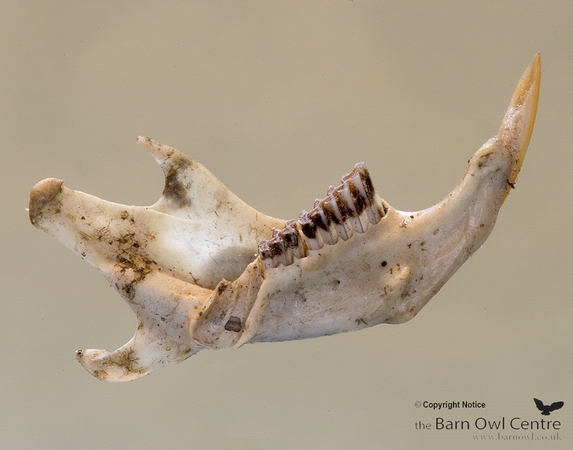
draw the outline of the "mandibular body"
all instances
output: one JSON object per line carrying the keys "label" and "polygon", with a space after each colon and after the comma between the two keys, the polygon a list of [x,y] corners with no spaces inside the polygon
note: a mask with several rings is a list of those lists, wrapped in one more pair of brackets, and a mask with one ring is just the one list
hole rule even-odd
{"label": "mandibular body", "polygon": [[474,154],[459,184],[443,201],[419,212],[399,212],[378,196],[364,163],[360,163],[308,211],[303,210],[298,219],[285,221],[264,215],[245,204],[201,165],[170,147],[144,137],[138,139],[160,163],[166,177],[164,193],[156,205],[142,207],[114,204],[63,186],[61,180],[47,179],[37,184],[30,193],[30,220],[35,226],[47,232],[99,269],[133,309],[139,321],[134,338],[115,352],[100,350],[77,351],[78,361],[95,376],[106,381],[129,381],[170,363],[182,361],[202,349],[235,348],[249,342],[277,341],[309,338],[355,330],[382,323],[402,323],[412,318],[489,236],[508,191],[513,188],[533,131],[540,83],[540,59],[538,54],[518,84],[498,134]]}

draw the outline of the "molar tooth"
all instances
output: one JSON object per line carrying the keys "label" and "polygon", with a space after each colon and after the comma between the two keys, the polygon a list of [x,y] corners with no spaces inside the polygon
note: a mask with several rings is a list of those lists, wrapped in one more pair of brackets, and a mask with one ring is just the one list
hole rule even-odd
{"label": "molar tooth", "polygon": [[333,191],[332,196],[340,213],[342,219],[341,223],[342,227],[338,227],[337,229],[343,230],[343,233],[346,237],[346,239],[341,234],[341,236],[345,241],[353,236],[354,232],[353,220],[357,214],[352,204],[352,202],[348,202],[343,192],[345,189],[345,185],[341,185]]}
{"label": "molar tooth", "polygon": [[358,170],[357,172],[361,181],[366,197],[370,203],[374,203],[375,196],[375,190],[370,177],[369,172],[366,167],[363,163],[360,163],[355,166]]}
{"label": "molar tooth", "polygon": [[286,224],[285,228],[279,231],[277,239],[280,239],[281,244],[282,244],[284,259],[283,265],[289,265],[293,263],[294,257],[293,247],[298,246],[298,242],[294,240],[296,240],[296,232],[290,226],[288,229]]}
{"label": "molar tooth", "polygon": [[272,228],[272,235],[271,239],[261,241],[258,246],[260,258],[262,259],[264,269],[268,269],[275,268],[281,265],[287,266],[293,263],[295,258],[303,258],[307,253],[306,248],[297,228],[295,220],[289,220],[285,222],[285,227],[281,229]]}
{"label": "molar tooth", "polygon": [[324,199],[322,203],[323,211],[331,217],[334,224],[334,231],[344,240],[348,240],[351,236],[348,232],[347,228],[345,225],[346,219],[345,221],[346,214],[342,214],[347,210],[343,207],[341,212],[333,191],[330,196]]}
{"label": "molar tooth", "polygon": [[277,237],[273,237],[269,242],[269,246],[271,250],[273,263],[273,267],[278,267],[280,264],[287,265],[286,250],[284,244],[284,242]]}
{"label": "molar tooth", "polygon": [[387,213],[387,207],[379,197],[375,198],[371,208],[367,209],[368,218],[373,225],[377,224]]}
{"label": "molar tooth", "polygon": [[307,245],[310,250],[316,250],[320,249],[324,246],[324,242],[322,238],[321,233],[318,231],[316,222],[309,217],[309,213],[304,209],[299,216],[299,222],[304,237]]}
{"label": "molar tooth", "polygon": [[338,220],[328,208],[332,209],[333,208],[329,205],[325,207],[325,200],[320,202],[318,207],[310,211],[309,215],[313,221],[317,224],[319,232],[320,233],[325,244],[330,245],[335,245],[338,241],[338,234],[336,231],[334,221]]}
{"label": "molar tooth", "polygon": [[376,193],[368,171],[364,163],[359,163],[355,166],[356,176],[352,176],[352,183],[363,193],[369,207],[366,209],[368,218],[372,224],[377,224],[386,213],[387,208],[384,207],[380,198]]}
{"label": "molar tooth", "polygon": [[307,256],[307,250],[304,244],[304,241],[301,237],[295,220],[287,220],[285,223],[285,228],[280,232],[288,248],[292,253],[295,258],[302,258]]}
{"label": "molar tooth", "polygon": [[293,249],[285,245],[284,241],[283,244],[284,251],[282,259],[281,257],[281,262],[284,266],[288,266],[294,262],[294,258]]}
{"label": "molar tooth", "polygon": [[347,184],[347,189],[346,191],[352,200],[354,206],[357,213],[354,224],[356,231],[360,233],[364,233],[367,229],[369,225],[368,213],[369,208],[371,211],[371,205],[367,204],[367,201],[365,197],[352,181],[351,179]]}
{"label": "molar tooth", "polygon": [[335,191],[336,193],[337,203],[344,203],[348,212],[346,222],[349,226],[350,230],[350,236],[355,231],[362,234],[366,229],[360,217],[364,209],[364,204],[356,201],[354,196],[352,194],[350,186],[348,183],[344,183]]}
{"label": "molar tooth", "polygon": [[[376,195],[369,173],[364,163],[362,162],[356,164],[353,170],[340,180],[348,186],[353,200],[360,215],[362,213],[361,209],[365,211],[370,223],[375,224],[385,215],[386,211],[381,202],[378,195]],[[364,230],[367,229],[365,225]]]}
{"label": "molar tooth", "polygon": [[364,163],[358,163],[351,172],[345,175],[341,180],[349,189],[352,196],[353,202],[358,213],[361,214],[366,207],[371,207],[372,203],[371,199],[368,198],[366,190],[360,175],[360,171],[366,170]]}
{"label": "molar tooth", "polygon": [[265,270],[274,268],[274,265],[272,251],[269,245],[269,240],[262,240],[258,245],[258,251]]}

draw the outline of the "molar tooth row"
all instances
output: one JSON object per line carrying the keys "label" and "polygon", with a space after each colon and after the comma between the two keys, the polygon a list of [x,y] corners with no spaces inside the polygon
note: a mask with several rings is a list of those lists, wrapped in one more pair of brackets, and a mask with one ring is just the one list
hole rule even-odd
{"label": "molar tooth row", "polygon": [[280,229],[272,228],[273,233],[271,239],[262,241],[259,245],[259,253],[265,269],[277,267],[281,264],[286,266],[292,264],[295,258],[304,258],[307,254],[307,247],[298,230],[296,222],[292,220],[285,221],[285,228]]}
{"label": "molar tooth row", "polygon": [[306,256],[309,250],[318,250],[326,244],[333,245],[337,243],[339,238],[346,240],[350,239],[355,233],[364,233],[370,224],[377,224],[386,213],[387,209],[382,201],[375,193],[368,171],[363,163],[357,163],[353,171],[341,178],[342,185],[335,187],[329,187],[326,198],[315,200],[314,207],[311,211],[302,210],[298,222],[291,220],[287,221],[284,228],[280,230],[274,229],[271,239],[262,241],[259,245],[259,253],[265,269],[277,267],[281,264],[286,266],[292,264],[295,258],[302,258]]}

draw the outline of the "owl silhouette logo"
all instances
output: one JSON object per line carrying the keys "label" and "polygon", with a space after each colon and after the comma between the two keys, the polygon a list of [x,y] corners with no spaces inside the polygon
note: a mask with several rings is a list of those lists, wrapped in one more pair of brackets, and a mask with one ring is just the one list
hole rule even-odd
{"label": "owl silhouette logo", "polygon": [[550,415],[551,412],[559,409],[563,407],[564,403],[563,401],[555,402],[550,405],[544,405],[542,401],[538,399],[534,398],[534,403],[535,401],[536,406],[541,412],[542,415]]}

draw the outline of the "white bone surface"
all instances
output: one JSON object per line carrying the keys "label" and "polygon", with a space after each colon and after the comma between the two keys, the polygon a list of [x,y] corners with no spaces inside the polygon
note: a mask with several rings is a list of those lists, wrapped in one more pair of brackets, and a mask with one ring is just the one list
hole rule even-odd
{"label": "white bone surface", "polygon": [[295,221],[284,221],[260,214],[233,194],[203,166],[170,147],[144,137],[138,138],[161,166],[166,177],[164,193],[157,203],[148,207],[128,206],[111,203],[64,186],[62,180],[44,179],[33,188],[30,198],[30,221],[98,268],[129,304],[138,318],[138,327],[132,340],[116,351],[86,350],[76,352],[79,362],[97,378],[108,381],[127,381],[169,364],[183,360],[200,350],[237,347],[250,342],[291,340],[335,334],[384,323],[402,323],[412,318],[489,236],[502,203],[515,182],[528,146],[536,114],[540,77],[540,58],[537,54],[518,85],[497,136],[489,140],[470,159],[464,175],[453,191],[437,205],[418,212],[402,212],[391,207],[373,190],[367,170],[361,162],[341,183]]}

